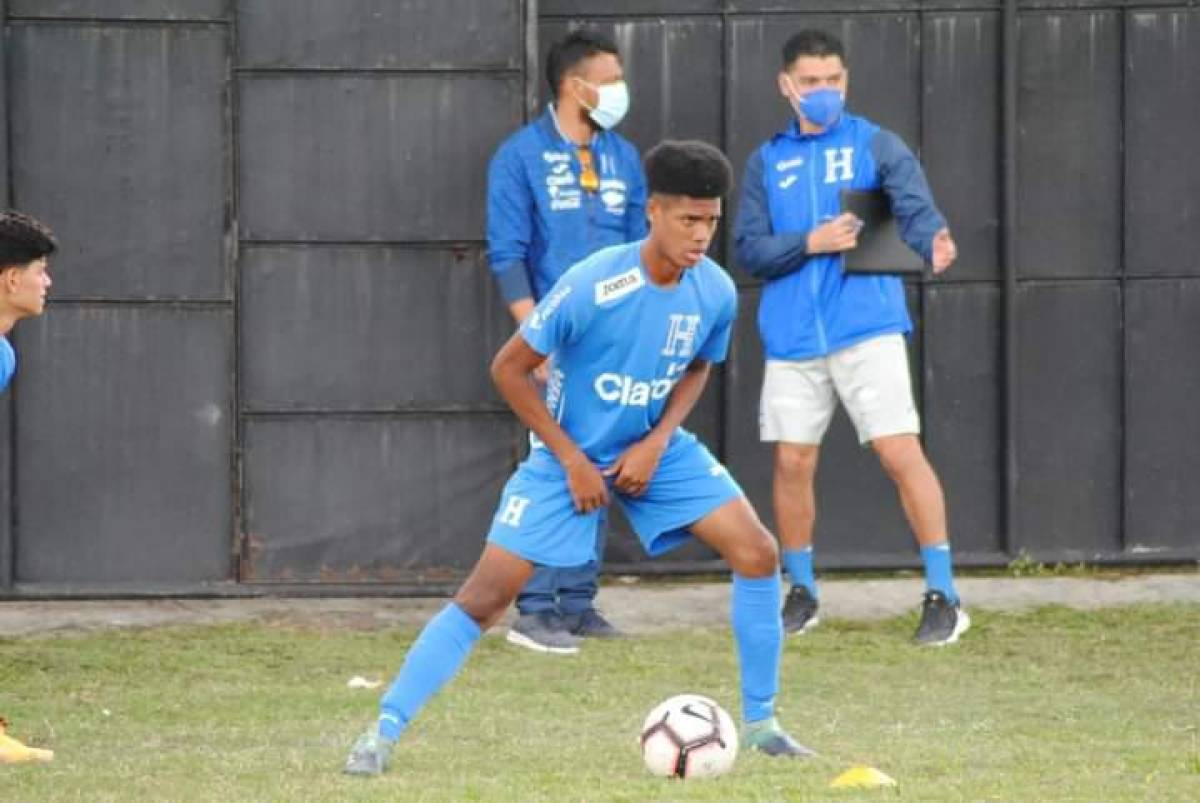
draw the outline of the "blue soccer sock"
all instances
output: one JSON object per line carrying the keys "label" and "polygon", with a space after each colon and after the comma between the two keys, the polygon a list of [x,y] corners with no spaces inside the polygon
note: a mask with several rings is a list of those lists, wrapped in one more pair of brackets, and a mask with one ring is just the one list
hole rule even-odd
{"label": "blue soccer sock", "polygon": [[808,589],[813,598],[817,599],[817,591],[813,567],[813,548],[809,546],[801,549],[784,549],[781,556],[783,564],[790,578],[793,585],[801,585]]}
{"label": "blue soccer sock", "polygon": [[748,723],[767,719],[773,716],[775,698],[778,692],[783,633],[780,611],[782,591],[779,573],[759,578],[744,577],[734,573],[733,580],[731,614],[734,637],[740,665],[743,720]]}
{"label": "blue soccer sock", "polygon": [[400,671],[380,702],[379,736],[394,743],[427,701],[455,676],[480,637],[482,632],[477,623],[453,601],[428,622],[409,650]]}
{"label": "blue soccer sock", "polygon": [[922,547],[921,554],[924,565],[925,576],[928,589],[942,592],[951,603],[958,603],[959,599],[956,589],[954,585],[951,552],[948,542]]}

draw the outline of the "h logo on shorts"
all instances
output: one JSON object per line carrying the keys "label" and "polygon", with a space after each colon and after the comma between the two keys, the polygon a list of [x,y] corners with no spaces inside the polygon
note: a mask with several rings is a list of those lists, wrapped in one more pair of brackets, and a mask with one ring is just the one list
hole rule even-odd
{"label": "h logo on shorts", "polygon": [[506,505],[498,518],[499,523],[514,527],[520,526],[520,522],[523,515],[531,500],[531,498],[514,495],[508,498]]}
{"label": "h logo on shorts", "polygon": [[700,319],[699,315],[670,314],[669,319],[669,329],[666,344],[661,354],[665,356],[677,356],[683,358],[689,357],[694,349]]}

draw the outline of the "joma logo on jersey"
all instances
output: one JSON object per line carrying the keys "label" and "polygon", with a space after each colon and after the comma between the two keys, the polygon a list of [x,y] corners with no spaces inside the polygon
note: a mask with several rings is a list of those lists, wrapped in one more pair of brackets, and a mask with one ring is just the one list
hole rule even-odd
{"label": "joma logo on jersey", "polygon": [[669,326],[666,344],[662,352],[663,356],[687,358],[695,350],[695,343],[700,321],[700,315],[670,314],[669,319]]}
{"label": "joma logo on jersey", "polygon": [[640,268],[635,267],[630,270],[617,276],[598,282],[595,286],[595,303],[598,305],[618,299],[633,292],[643,286],[645,281]]}
{"label": "joma logo on jersey", "polygon": [[615,373],[606,373],[598,375],[594,382],[594,389],[601,400],[622,406],[645,407],[653,400],[661,400],[669,394],[676,381],[670,378],[653,380],[649,382],[636,380],[629,376]]}

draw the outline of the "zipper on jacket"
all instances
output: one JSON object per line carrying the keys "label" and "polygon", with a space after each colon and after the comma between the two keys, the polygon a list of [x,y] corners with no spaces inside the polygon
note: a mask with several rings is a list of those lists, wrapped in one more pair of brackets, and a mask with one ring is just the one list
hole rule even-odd
{"label": "zipper on jacket", "polygon": [[[820,310],[819,289],[819,274],[824,272],[814,269],[818,266],[814,264],[810,284],[812,296],[814,316],[817,332],[820,352],[823,356],[828,350],[826,333]],[[814,227],[821,224],[820,208],[817,202],[816,173],[817,171],[816,144],[815,138],[810,141],[810,200],[814,218]]]}

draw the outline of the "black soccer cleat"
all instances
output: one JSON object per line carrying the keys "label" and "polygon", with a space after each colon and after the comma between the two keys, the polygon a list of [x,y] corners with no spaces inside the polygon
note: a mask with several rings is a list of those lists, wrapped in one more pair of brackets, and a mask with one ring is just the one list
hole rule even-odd
{"label": "black soccer cleat", "polygon": [[924,595],[921,619],[915,635],[916,643],[926,646],[943,646],[956,642],[961,635],[967,631],[970,625],[970,618],[958,602],[951,602],[941,591],[931,590]]}
{"label": "black soccer cleat", "polygon": [[819,622],[818,612],[819,606],[818,600],[814,597],[807,587],[801,584],[793,584],[786,598],[782,613],[783,625],[785,634],[802,634],[816,626]]}

